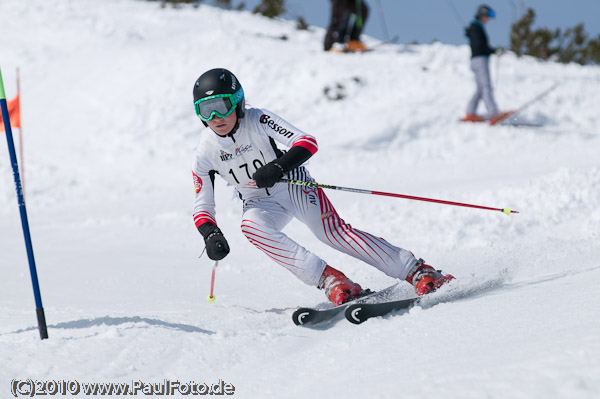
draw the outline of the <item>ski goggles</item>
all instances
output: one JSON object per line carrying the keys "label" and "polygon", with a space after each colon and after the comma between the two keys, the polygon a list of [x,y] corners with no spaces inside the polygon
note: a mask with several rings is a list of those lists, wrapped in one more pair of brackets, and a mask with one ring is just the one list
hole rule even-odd
{"label": "ski goggles", "polygon": [[487,15],[490,18],[495,18],[496,15],[494,10],[492,9],[490,9]]}
{"label": "ski goggles", "polygon": [[215,115],[221,118],[224,118],[230,115],[234,110],[239,102],[243,99],[244,95],[243,89],[241,88],[233,94],[219,94],[210,96],[197,100],[194,104],[197,116],[204,122],[212,120]]}

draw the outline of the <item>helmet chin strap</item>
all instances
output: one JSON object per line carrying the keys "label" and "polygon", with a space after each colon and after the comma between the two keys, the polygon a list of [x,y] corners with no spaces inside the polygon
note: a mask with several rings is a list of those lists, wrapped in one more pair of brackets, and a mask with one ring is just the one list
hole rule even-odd
{"label": "helmet chin strap", "polygon": [[239,127],[240,123],[240,118],[238,117],[236,121],[236,123],[230,132],[225,136],[230,137],[233,139],[233,135],[235,134]]}
{"label": "helmet chin strap", "polygon": [[242,101],[240,105],[236,108],[235,112],[237,117],[236,122],[236,123],[232,129],[226,136],[226,137],[230,137],[235,141],[234,137],[233,136],[239,128],[240,120],[244,117],[245,113],[245,101],[243,98]]}

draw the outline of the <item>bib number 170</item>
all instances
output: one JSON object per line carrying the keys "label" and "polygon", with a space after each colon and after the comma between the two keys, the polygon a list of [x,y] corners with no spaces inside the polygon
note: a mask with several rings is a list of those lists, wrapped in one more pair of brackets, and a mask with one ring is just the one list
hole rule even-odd
{"label": "bib number 170", "polygon": [[[245,163],[239,166],[240,169],[244,170],[249,180],[252,180],[252,177],[248,163]],[[259,168],[263,166],[263,164],[259,159],[255,159],[252,163],[253,168],[254,166],[254,171],[258,170]],[[235,173],[233,169],[229,169],[229,174],[233,177],[236,182],[236,183],[240,184],[240,182]]]}

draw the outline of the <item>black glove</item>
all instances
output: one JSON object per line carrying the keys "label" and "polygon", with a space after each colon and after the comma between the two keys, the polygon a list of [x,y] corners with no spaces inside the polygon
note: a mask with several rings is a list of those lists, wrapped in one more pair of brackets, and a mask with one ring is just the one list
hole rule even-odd
{"label": "black glove", "polygon": [[275,183],[279,181],[284,174],[284,169],[275,161],[273,161],[261,167],[254,173],[252,177],[256,182],[257,188],[268,188],[273,187]]}
{"label": "black glove", "polygon": [[267,188],[271,187],[282,178],[285,174],[299,166],[311,157],[312,153],[308,149],[298,146],[293,146],[289,151],[273,161],[261,167],[253,174],[252,178],[256,181],[257,187],[262,188]]}
{"label": "black glove", "polygon": [[210,222],[207,222],[198,227],[198,229],[204,238],[208,257],[212,260],[218,261],[227,256],[230,251],[227,241],[219,228]]}

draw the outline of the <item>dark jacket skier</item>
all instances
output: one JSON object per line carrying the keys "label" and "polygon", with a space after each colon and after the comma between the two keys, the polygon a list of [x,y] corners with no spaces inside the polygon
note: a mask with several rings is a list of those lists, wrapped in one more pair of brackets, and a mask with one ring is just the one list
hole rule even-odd
{"label": "dark jacket skier", "polygon": [[476,114],[477,107],[480,101],[483,100],[487,108],[490,125],[494,125],[507,117],[514,112],[500,112],[494,99],[489,70],[489,56],[496,52],[496,48],[490,46],[488,42],[488,37],[484,26],[490,19],[495,17],[495,11],[490,7],[486,5],[481,5],[477,10],[475,17],[465,32],[469,40],[471,51],[471,68],[475,76],[476,90],[468,104],[466,116],[461,120],[471,122],[484,122],[486,118]]}
{"label": "dark jacket skier", "polygon": [[334,43],[341,43],[346,45],[345,51],[363,51],[367,50],[365,44],[360,41],[360,37],[368,16],[368,7],[365,1],[361,0],[331,0],[331,14],[330,23],[324,41],[324,47],[325,51],[331,50]]}
{"label": "dark jacket skier", "polygon": [[486,33],[485,28],[483,24],[479,19],[475,18],[472,22],[470,26],[465,29],[466,35],[469,39],[471,49],[472,57],[483,56],[488,56],[496,52],[496,48],[490,47],[488,41],[488,37]]}

